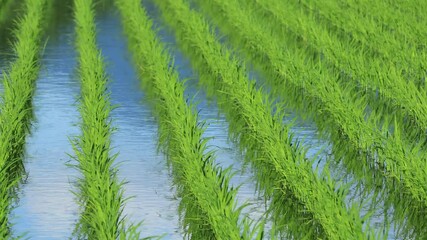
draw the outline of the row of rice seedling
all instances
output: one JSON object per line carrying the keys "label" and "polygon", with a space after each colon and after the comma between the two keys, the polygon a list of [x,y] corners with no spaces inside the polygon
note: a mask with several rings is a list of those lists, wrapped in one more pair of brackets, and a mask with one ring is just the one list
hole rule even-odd
{"label": "row of rice seedling", "polygon": [[297,144],[293,144],[292,135],[289,131],[289,125],[283,124],[283,114],[281,106],[274,106],[261,90],[257,90],[254,81],[249,82],[245,69],[216,38],[214,32],[199,13],[190,10],[189,6],[186,2],[174,0],[164,1],[155,1],[161,9],[165,20],[175,31],[177,41],[184,53],[188,55],[194,68],[199,72],[200,82],[209,96],[215,98],[230,124],[229,129],[232,139],[239,142],[240,149],[245,155],[245,162],[251,165],[257,180],[257,188],[265,198],[271,200],[269,204],[269,210],[273,218],[273,238],[274,232],[298,239],[313,238],[345,239],[349,238],[362,239],[366,238],[369,231],[364,232],[359,214],[359,208],[353,205],[347,208],[344,200],[348,187],[337,184],[330,177],[326,166],[323,175],[312,169],[313,161],[305,158],[306,150]]}
{"label": "row of rice seedling", "polygon": [[11,6],[13,5],[14,1],[12,0],[0,0],[0,29],[4,27],[3,26],[4,23],[7,19],[9,15],[11,10]]}
{"label": "row of rice seedling", "polygon": [[257,231],[262,237],[262,229],[251,229],[252,225],[246,217],[241,216],[241,211],[244,206],[237,206],[236,198],[237,188],[228,186],[232,175],[231,168],[224,169],[214,163],[215,155],[208,147],[208,139],[202,137],[204,130],[204,124],[199,122],[195,107],[184,98],[184,83],[178,80],[178,72],[169,65],[173,62],[161,43],[152,29],[152,22],[148,17],[139,0],[116,0],[116,5],[120,10],[123,24],[128,40],[141,80],[141,85],[152,105],[154,114],[159,123],[159,144],[167,155],[178,197],[180,197],[179,210],[181,222],[186,237],[193,239],[253,239]]}
{"label": "row of rice seedling", "polygon": [[410,42],[420,44],[425,46],[425,43],[421,39],[426,37],[427,32],[426,20],[423,14],[427,9],[425,3],[418,3],[415,5],[411,2],[407,1],[403,2],[391,1],[368,1],[347,0],[337,2],[348,11],[357,13],[359,17],[362,17],[370,20],[377,25],[380,32],[385,31],[391,32],[395,36],[401,38],[397,40]]}
{"label": "row of rice seedling", "polygon": [[[315,19],[303,14],[298,14],[298,9],[296,4],[290,3],[283,7],[281,2],[276,0],[257,1],[267,13],[266,14],[274,16],[272,20],[280,26],[286,27],[296,35],[305,39],[307,45],[311,46],[315,52],[322,55],[329,62],[335,66],[338,72],[344,71],[346,75],[351,76],[351,79],[343,78],[345,85],[352,84],[356,85],[360,89],[359,94],[365,94],[369,96],[371,108],[376,110],[381,115],[385,115],[399,113],[402,117],[398,119],[402,126],[406,126],[404,133],[412,140],[422,141],[426,143],[427,139],[425,133],[427,129],[427,92],[423,89],[419,89],[411,82],[407,82],[403,79],[398,70],[392,65],[385,65],[383,60],[368,57],[358,50],[349,42],[342,42],[323,28]],[[418,61],[424,61],[422,57]]]}
{"label": "row of rice seedling", "polygon": [[3,8],[7,1],[8,0],[0,0],[0,9]]}
{"label": "row of rice seedling", "polygon": [[24,1],[5,0],[0,8],[0,48],[2,48],[0,55],[4,55],[8,54],[11,56],[12,49],[10,46],[12,45],[13,31],[16,31],[17,24],[19,19],[23,16],[24,12],[24,8],[22,6],[24,3]]}
{"label": "row of rice seedling", "polygon": [[[417,21],[413,22],[412,23],[413,24],[421,24],[426,21],[425,17],[425,13],[427,10],[427,3],[423,1],[418,2],[414,1],[389,1],[389,4],[399,11],[405,14],[405,17],[410,19],[414,17],[413,19]],[[411,23],[409,20],[408,23]]]}
{"label": "row of rice seedling", "polygon": [[78,239],[138,239],[139,234],[133,226],[127,228],[126,218],[122,215],[125,201],[123,188],[125,183],[119,180],[117,175],[118,169],[114,162],[117,155],[111,155],[111,139],[112,129],[110,115],[112,108],[107,90],[108,78],[105,72],[105,67],[101,53],[96,44],[96,28],[94,20],[93,0],[74,0],[74,15],[76,26],[76,47],[78,52],[79,72],[81,83],[81,95],[79,108],[82,120],[80,124],[81,136],[74,138],[72,142],[75,153],[75,159],[79,162],[74,166],[80,171],[81,176],[76,183],[78,190],[74,192],[81,209],[78,222],[73,233]]}
{"label": "row of rice seedling", "polygon": [[342,159],[347,168],[365,188],[365,191],[384,194],[384,201],[386,205],[392,205],[394,209],[394,217],[396,221],[407,223],[402,230],[402,234],[412,234],[421,238],[427,236],[425,224],[426,220],[427,198],[425,163],[419,153],[419,148],[412,148],[402,141],[401,134],[396,127],[395,135],[389,134],[387,125],[382,132],[376,127],[379,117],[373,114],[366,121],[364,113],[366,102],[363,98],[349,95],[350,91],[339,86],[336,81],[339,76],[328,74],[327,66],[316,64],[301,53],[283,46],[283,41],[275,36],[262,20],[248,14],[251,10],[243,11],[241,2],[233,1],[212,0],[208,2],[202,1],[198,2],[204,11],[208,13],[219,26],[221,31],[237,46],[242,46],[244,54],[267,76],[267,82],[271,85],[272,91],[278,94],[289,103],[291,107],[298,109],[302,114],[314,117],[320,131],[330,138],[334,144],[333,151],[337,160]]}
{"label": "row of rice seedling", "polygon": [[[326,12],[337,10],[338,11],[337,15],[333,18],[335,21],[330,23],[336,23],[337,17],[344,17],[340,20],[340,24],[345,24],[344,21],[352,19],[357,19],[359,23],[356,23],[355,29],[361,29],[365,28],[369,32],[357,31],[364,36],[372,30],[376,29],[375,36],[370,37],[377,37],[382,34],[393,37],[392,41],[399,41],[403,44],[419,44],[424,45],[423,41],[418,37],[425,35],[426,26],[422,23],[426,21],[415,14],[423,7],[405,6],[401,6],[406,4],[398,3],[395,1],[392,3],[384,1],[366,1],[343,0],[339,1],[333,1],[326,3],[326,6],[319,8]],[[310,0],[306,0],[302,2],[302,4],[311,8],[319,4]],[[347,15],[343,15],[346,11]],[[367,24],[366,26],[361,24]]]}
{"label": "row of rice seedling", "polygon": [[[425,58],[425,52],[427,45],[423,39],[427,39],[427,19],[424,17],[427,10],[427,6],[424,1],[416,3],[412,1],[397,2],[397,1],[388,2],[384,1],[355,1],[353,0],[346,3],[346,12],[349,8],[356,10],[359,16],[366,18],[371,19],[370,23],[375,22],[377,26],[375,37],[381,36],[388,37],[395,37],[400,44],[395,46],[396,48],[390,49],[392,56],[398,59],[404,57],[406,61],[399,63],[408,66],[412,66],[414,73],[406,73],[408,76],[421,77],[421,79],[415,79],[425,88],[425,78],[427,74],[427,67],[424,61],[420,61],[415,57],[418,56]],[[409,52],[405,46],[411,46]],[[398,48],[401,51],[396,51]]]}
{"label": "row of rice seedling", "polygon": [[[362,18],[353,11],[340,7],[336,1],[330,1],[320,4],[316,1],[300,1],[299,3],[305,8],[310,10],[316,17],[317,24],[321,23],[326,26],[333,32],[338,35],[347,42],[351,42],[368,51],[371,55],[384,57],[387,62],[393,63],[400,72],[404,74],[405,78],[415,82],[421,88],[426,88],[425,80],[427,67],[424,60],[425,58],[425,44],[420,36],[425,31],[421,29],[402,33],[397,35],[395,31],[391,32],[385,31],[374,20]],[[401,29],[409,30],[409,27],[402,27]]]}
{"label": "row of rice seedling", "polygon": [[9,239],[11,235],[9,216],[11,211],[13,202],[16,198],[16,191],[19,184],[25,171],[24,167],[23,158],[26,137],[29,132],[30,122],[32,115],[32,99],[36,81],[39,70],[39,63],[40,43],[43,33],[43,17],[47,12],[47,0],[27,0],[25,3],[25,15],[18,21],[17,28],[14,33],[16,40],[13,46],[13,52],[16,58],[3,74],[3,82],[4,92],[2,104],[0,107],[0,238],[5,239]]}

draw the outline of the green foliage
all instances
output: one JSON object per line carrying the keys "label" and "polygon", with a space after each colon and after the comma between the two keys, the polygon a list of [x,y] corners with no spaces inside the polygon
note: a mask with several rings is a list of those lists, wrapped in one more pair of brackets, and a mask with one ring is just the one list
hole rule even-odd
{"label": "green foliage", "polygon": [[394,37],[393,41],[398,41],[403,44],[419,44],[425,48],[425,44],[421,39],[426,36],[427,32],[425,31],[427,28],[423,12],[427,11],[427,5],[425,2],[401,1],[382,1],[378,0],[374,1],[362,0],[346,0],[344,1],[335,1],[343,8],[347,8],[350,16],[357,16],[362,19],[359,21],[371,23],[367,26],[373,26],[377,31],[373,37],[376,38],[383,34]]}
{"label": "green foliage", "polygon": [[[223,169],[215,163],[215,155],[208,145],[208,139],[202,137],[205,127],[199,120],[195,106],[184,98],[184,84],[173,67],[173,61],[157,37],[152,24],[139,0],[115,0],[141,80],[141,84],[159,123],[159,146],[166,153],[178,196],[180,220],[187,239],[260,239],[264,237],[264,225],[271,217],[273,224],[270,238],[311,239],[358,239],[387,238],[387,233],[374,232],[369,223],[372,213],[384,214],[384,232],[394,223],[399,238],[421,239],[427,238],[427,136],[427,115],[426,52],[427,22],[425,16],[427,1],[375,0],[282,1],[278,0],[195,0],[232,44],[263,73],[271,93],[267,93],[248,78],[244,64],[227,48],[218,41],[214,29],[183,0],[154,0],[162,11],[163,17],[175,32],[176,40],[200,75],[200,84],[217,103],[228,121],[230,138],[236,142],[255,175],[257,191],[268,202],[269,208],[264,221],[254,222],[241,212],[248,205],[238,206],[236,196],[238,188],[230,187],[230,180],[234,173],[230,168]],[[141,223],[132,226],[123,215],[125,200],[123,194],[124,182],[119,181],[115,161],[117,155],[111,153],[111,135],[113,131],[110,115],[112,108],[107,87],[108,81],[101,52],[97,49],[94,0],[73,0],[76,26],[76,46],[79,56],[81,135],[72,140],[77,167],[82,177],[77,181],[75,195],[82,210],[73,235],[79,239],[143,239],[139,230]],[[17,197],[17,191],[25,173],[23,158],[33,112],[32,98],[39,69],[40,44],[48,17],[52,15],[54,0],[0,0],[0,28],[6,28],[18,3],[24,2],[24,10],[16,23],[12,48],[16,58],[6,70],[3,79],[4,92],[0,111],[0,239],[12,239],[10,215]],[[328,162],[322,173],[312,167],[316,159],[306,159],[306,149],[293,139],[289,124],[283,124],[285,104],[303,116],[314,120],[320,133],[332,143],[333,162]],[[334,181],[329,170],[330,165],[334,165],[336,172],[356,181],[352,190],[348,184]],[[359,207],[354,204],[355,199],[347,200],[350,190],[355,192]],[[362,207],[369,207],[362,217]]]}
{"label": "green foliage", "polygon": [[[422,75],[414,76],[410,71],[420,65],[419,63],[412,63],[405,58],[398,61],[410,64],[404,67],[401,63],[390,64],[390,60],[399,59],[394,56],[388,58],[374,57],[366,53],[362,46],[355,43],[353,38],[342,41],[332,32],[330,32],[312,16],[301,9],[296,2],[291,2],[283,9],[281,1],[269,0],[267,1],[257,1],[257,5],[266,11],[265,16],[271,20],[277,28],[284,28],[299,38],[304,39],[302,48],[313,48],[313,53],[321,56],[320,61],[333,65],[338,73],[349,76],[342,79],[344,85],[351,85],[358,89],[357,94],[369,97],[369,107],[382,116],[399,115],[398,121],[405,129],[404,133],[410,140],[414,139],[427,143],[427,137],[425,133],[427,129],[427,93],[423,88],[418,89],[413,81],[406,81],[402,73],[410,74],[410,79],[421,79]],[[396,43],[393,47],[385,44],[394,40],[393,36],[385,37],[384,43],[377,44],[387,52],[397,53],[401,57],[400,51],[408,53],[407,58],[424,64],[424,52],[417,49],[408,49],[401,47],[403,43]],[[425,76],[426,68],[421,66],[421,71]],[[383,37],[382,33],[373,35]],[[375,27],[370,31],[375,33]],[[360,25],[367,26],[360,21]]]}
{"label": "green foliage", "polygon": [[[281,107],[272,104],[262,91],[258,90],[253,81],[249,82],[244,68],[236,59],[232,57],[230,52],[216,40],[215,35],[200,14],[190,10],[188,5],[183,1],[170,0],[164,1],[157,1],[162,11],[164,19],[174,30],[177,41],[184,53],[188,55],[194,68],[199,72],[200,82],[209,96],[216,97],[220,108],[225,114],[230,124],[229,129],[232,139],[239,142],[240,150],[245,153],[245,159],[247,163],[251,164],[257,180],[257,187],[267,199],[271,199],[269,212],[272,214],[274,222],[273,230],[285,236],[297,239],[315,238],[346,239],[364,239],[368,236],[362,229],[362,221],[359,217],[359,210],[356,206],[346,207],[344,200],[348,187],[340,186],[330,178],[327,168],[321,176],[312,169],[313,161],[305,158],[305,149],[292,145],[292,137],[289,132],[289,126],[283,124],[283,111]],[[272,108],[277,111],[273,114]]]}
{"label": "green foliage", "polygon": [[[381,141],[380,133],[374,131],[372,135],[377,139],[371,145],[377,146],[369,150],[374,161],[379,155],[381,159],[392,159],[400,168],[392,170],[401,173],[406,171],[407,167],[416,173],[405,174],[409,180],[405,184],[407,189],[411,192],[413,201],[419,202],[417,208],[411,209],[420,217],[412,217],[408,220],[405,215],[414,215],[407,212],[407,207],[400,208],[396,206],[395,217],[409,225],[403,234],[413,234],[409,229],[417,229],[418,234],[425,235],[424,224],[419,224],[425,211],[418,208],[421,204],[425,210],[425,196],[427,192],[424,186],[427,181],[425,174],[426,165],[422,159],[426,157],[424,152],[420,152],[421,144],[425,144],[425,132],[424,119],[419,117],[423,115],[426,108],[423,104],[427,98],[423,89],[417,90],[411,82],[407,83],[401,80],[396,73],[393,78],[384,79],[391,76],[389,69],[381,71],[380,67],[384,67],[384,60],[378,60],[374,61],[358,53],[353,49],[359,49],[350,42],[340,42],[330,34],[321,29],[315,20],[298,11],[293,4],[288,4],[286,8],[282,8],[278,1],[272,0],[265,1],[257,1],[265,11],[265,16],[275,16],[268,19],[279,26],[286,28],[312,46],[326,59],[334,63],[338,75],[344,68],[350,72],[354,79],[345,79],[344,85],[350,85],[353,89],[349,92],[369,98],[372,112],[368,120],[372,120],[377,123],[369,126],[367,130],[374,128],[381,118],[383,124],[382,128],[387,132],[388,124],[393,125],[395,136],[387,136],[387,145]],[[371,83],[373,79],[380,79],[380,85],[368,92],[366,85]],[[391,197],[391,202],[398,203],[401,196],[395,198]],[[386,96],[382,100],[374,89],[380,89],[378,93]],[[390,186],[390,191],[394,191],[394,181]],[[368,135],[360,134],[362,139],[366,139]],[[342,152],[340,156],[348,154],[348,150]],[[341,62],[346,62],[347,68],[343,67]],[[364,105],[359,105],[355,107],[363,109]],[[360,86],[354,83],[357,78]],[[409,117],[409,111],[415,113]],[[406,129],[403,133],[399,128]],[[408,109],[404,106],[414,106]],[[365,87],[364,91],[357,90]],[[384,166],[390,165],[385,161]],[[382,73],[387,77],[381,77]],[[415,123],[419,128],[414,127]],[[411,146],[412,142],[416,146]],[[377,154],[378,149],[381,153]],[[360,84],[363,80],[365,83]],[[362,174],[361,178],[365,178]]]}
{"label": "green foliage", "polygon": [[25,15],[18,20],[17,28],[14,33],[16,40],[13,45],[13,49],[16,59],[9,67],[6,71],[3,79],[4,93],[0,110],[0,189],[0,239],[7,239],[11,237],[9,217],[12,208],[12,204],[16,196],[16,190],[22,177],[25,172],[23,158],[26,137],[29,132],[30,122],[32,115],[32,98],[39,69],[39,62],[40,42],[43,31],[43,16],[47,4],[47,0],[29,0],[25,2]]}
{"label": "green foliage", "polygon": [[425,87],[422,78],[426,76],[426,72],[425,53],[426,45],[423,40],[427,37],[427,23],[422,10],[426,9],[426,5],[419,2],[414,5],[414,1],[399,2],[395,1],[390,2],[384,1],[357,1],[353,0],[337,1],[326,1],[319,5],[317,1],[310,1],[304,0],[299,3],[317,17],[317,23],[323,23],[334,32],[339,33],[347,41],[351,41],[356,42],[366,50],[385,58],[384,61],[392,63],[399,68],[407,79]]}
{"label": "green foliage", "polygon": [[[332,150],[337,161],[342,159],[349,172],[353,174],[366,191],[382,196],[386,206],[392,205],[394,210],[394,219],[403,225],[402,234],[409,237],[425,237],[425,217],[427,200],[425,154],[421,154],[419,145],[411,146],[405,143],[400,132],[400,123],[392,119],[385,121],[381,131],[377,127],[382,116],[371,114],[369,118],[363,114],[366,107],[366,99],[349,95],[355,90],[350,88],[341,88],[337,80],[340,76],[328,70],[328,66],[319,62],[315,62],[305,55],[306,53],[291,45],[284,45],[282,39],[277,37],[270,28],[263,24],[263,20],[247,13],[258,11],[253,9],[242,11],[242,2],[214,0],[207,2],[200,2],[200,6],[213,17],[214,21],[218,23],[221,29],[235,45],[240,47],[245,54],[267,77],[267,81],[272,87],[273,91],[287,101],[292,107],[297,109],[304,115],[314,117],[320,131],[330,138],[334,145]],[[394,134],[389,133],[390,128],[387,123],[392,121],[394,125]],[[306,26],[311,29],[315,26]]]}
{"label": "green foliage", "polygon": [[193,239],[251,239],[254,233],[250,228],[250,221],[245,217],[241,215],[241,211],[244,206],[237,207],[236,202],[237,188],[229,187],[230,179],[232,175],[230,168],[224,169],[214,164],[214,152],[208,150],[207,144],[208,140],[202,137],[204,126],[198,123],[198,117],[192,104],[187,105],[184,95],[184,88],[183,83],[179,81],[177,73],[170,65],[171,60],[163,46],[157,39],[156,34],[152,29],[152,24],[138,0],[115,0],[122,16],[123,23],[140,77],[142,87],[152,104],[154,114],[159,121],[159,139],[160,145],[168,157],[168,162],[172,169],[173,181],[176,187],[178,195],[181,199],[179,206],[181,223],[187,237]]}
{"label": "green foliage", "polygon": [[0,28],[1,30],[4,26],[4,24],[11,15],[10,12],[11,12],[11,8],[13,4],[16,1],[12,0],[0,0]]}
{"label": "green foliage", "polygon": [[79,56],[79,73],[81,84],[80,114],[82,118],[81,127],[81,136],[73,140],[73,145],[78,163],[75,167],[80,170],[82,177],[77,183],[78,190],[75,194],[81,207],[80,217],[74,232],[78,239],[138,239],[139,233],[131,226],[129,230],[129,237],[127,237],[128,232],[125,226],[125,219],[122,214],[125,201],[123,194],[124,183],[119,181],[117,175],[118,168],[113,164],[117,155],[111,155],[111,138],[112,128],[109,116],[112,109],[107,90],[108,79],[105,73],[103,60],[101,54],[96,45],[96,29],[94,19],[93,1],[88,0],[74,0],[74,13],[76,25],[76,45]]}

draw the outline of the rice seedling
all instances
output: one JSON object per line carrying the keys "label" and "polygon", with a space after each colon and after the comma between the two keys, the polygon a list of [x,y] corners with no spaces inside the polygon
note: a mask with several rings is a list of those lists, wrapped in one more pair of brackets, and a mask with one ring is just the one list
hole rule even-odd
{"label": "rice seedling", "polygon": [[[423,27],[416,29],[411,29],[416,22],[420,22],[419,18],[415,21],[408,20],[408,23],[396,30],[392,30],[388,31],[372,18],[364,18],[347,8],[340,7],[337,1],[327,1],[323,4],[319,4],[315,1],[300,1],[302,7],[309,10],[316,18],[316,24],[321,23],[334,32],[347,42],[355,43],[358,47],[362,47],[366,51],[372,55],[384,57],[386,62],[393,63],[407,81],[412,81],[420,88],[427,88],[425,82],[427,67],[425,64],[425,44],[422,40],[426,34],[425,24],[419,24]],[[357,6],[365,6],[370,9],[376,9],[367,4],[357,4]],[[395,15],[396,11],[387,11],[383,9],[381,12],[389,12]],[[404,18],[398,19],[409,19],[409,16],[415,14],[406,14]],[[364,9],[362,14],[366,14],[366,9]]]}
{"label": "rice seedling", "polygon": [[19,19],[14,35],[16,39],[13,46],[13,51],[16,59],[8,68],[3,76],[3,83],[4,89],[3,102],[0,108],[0,218],[0,238],[8,240],[11,236],[9,217],[12,207],[13,201],[16,200],[16,190],[20,182],[25,171],[24,167],[23,158],[26,137],[29,132],[31,116],[32,116],[32,98],[39,69],[39,62],[40,42],[43,32],[43,17],[46,12],[47,0],[27,0],[25,3],[25,15]]}
{"label": "rice seedling", "polygon": [[0,9],[4,7],[4,6],[7,1],[8,0],[0,0]]}
{"label": "rice seedling", "polygon": [[8,17],[10,16],[11,6],[13,5],[14,1],[12,0],[0,0],[0,29],[3,28],[5,21],[7,21]]}
{"label": "rice seedling", "polygon": [[23,1],[5,0],[0,8],[0,36],[1,48],[3,49],[0,53],[0,55],[6,55],[5,50],[12,56],[13,49],[12,45],[14,32],[17,27],[18,20],[24,15],[24,9],[23,5],[24,3]]}
{"label": "rice seedling", "polygon": [[[366,191],[382,195],[382,199],[387,206],[394,206],[394,220],[402,224],[401,235],[422,238],[426,236],[425,223],[427,196],[424,154],[420,153],[420,146],[410,147],[402,139],[401,133],[396,126],[394,134],[390,134],[387,125],[383,126],[382,133],[377,127],[380,118],[373,113],[366,121],[364,114],[367,100],[349,95],[352,89],[341,89],[336,80],[339,76],[328,74],[327,66],[320,64],[316,65],[313,61],[304,57],[304,52],[296,52],[283,46],[283,41],[275,36],[269,28],[262,24],[261,19],[248,14],[249,10],[243,11],[241,2],[214,0],[209,2],[199,1],[199,6],[213,18],[220,28],[236,46],[241,46],[244,53],[267,77],[267,81],[271,86],[273,91],[287,101],[290,105],[306,115],[314,117],[320,131],[330,138],[334,145],[333,151],[337,160],[342,159],[349,172],[353,174]],[[400,126],[396,121],[395,125]]]}
{"label": "rice seedling", "polygon": [[348,11],[350,11],[360,17],[365,19],[369,19],[378,26],[376,36],[381,34],[389,32],[393,34],[397,40],[403,43],[413,43],[425,46],[425,44],[420,38],[426,37],[427,31],[426,20],[422,13],[427,12],[427,6],[424,4],[414,4],[409,2],[387,1],[364,1],[346,0],[337,2]]}
{"label": "rice seedling", "polygon": [[78,190],[75,194],[81,210],[78,222],[73,233],[79,239],[139,239],[139,234],[135,226],[126,227],[126,218],[122,215],[125,202],[123,194],[124,182],[118,180],[117,174],[118,168],[113,164],[117,154],[111,155],[111,140],[112,128],[109,116],[112,109],[107,88],[108,78],[105,73],[103,58],[96,44],[96,27],[94,21],[93,1],[87,0],[74,0],[74,14],[76,26],[76,47],[78,52],[79,72],[81,83],[81,95],[79,108],[81,116],[81,135],[72,141],[75,152],[75,159],[79,162],[75,166],[80,172],[82,177],[76,183]]}
{"label": "rice seedling", "polygon": [[122,15],[122,21],[141,81],[141,85],[152,105],[153,112],[159,123],[159,145],[167,155],[178,197],[180,197],[179,209],[180,221],[186,237],[190,239],[246,239],[261,238],[263,233],[261,225],[254,226],[246,217],[240,214],[245,205],[237,207],[236,198],[237,188],[230,187],[229,184],[232,173],[230,168],[223,169],[215,164],[213,151],[208,151],[208,139],[203,138],[204,124],[199,122],[195,107],[184,99],[184,84],[179,81],[177,72],[169,66],[172,61],[152,29],[152,23],[141,6],[139,0],[115,0],[116,5]]}
{"label": "rice seedling", "polygon": [[[427,137],[425,133],[427,129],[427,92],[423,89],[417,89],[413,82],[406,82],[401,76],[398,69],[391,65],[384,64],[384,61],[369,57],[358,51],[356,47],[350,42],[341,42],[332,34],[328,32],[317,23],[315,19],[303,14],[298,14],[298,9],[295,4],[289,3],[285,8],[281,7],[281,2],[274,0],[269,0],[265,1],[257,1],[258,5],[266,11],[265,15],[274,16],[272,19],[278,25],[288,29],[296,35],[306,40],[304,47],[308,45],[312,47],[314,52],[322,55],[325,61],[330,63],[335,67],[337,72],[343,72],[351,78],[344,78],[344,85],[353,85],[359,95],[363,94],[368,96],[370,109],[377,111],[377,114],[382,116],[399,114],[398,122],[404,127],[404,135],[411,140],[421,141],[427,144]],[[420,61],[425,58],[419,58]]]}
{"label": "rice seedling", "polygon": [[[189,5],[183,1],[160,1],[156,4],[160,7],[164,19],[174,31],[178,43],[185,54],[189,57],[194,68],[198,71],[201,84],[209,96],[216,98],[220,108],[230,123],[229,130],[232,139],[238,142],[241,150],[245,155],[245,161],[251,165],[257,180],[257,188],[266,199],[271,199],[269,210],[273,218],[273,232],[278,232],[282,237],[286,236],[297,239],[313,238],[344,239],[348,238],[363,239],[369,237],[369,230],[363,231],[358,207],[353,205],[347,208],[344,199],[348,189],[345,185],[339,185],[329,177],[327,167],[322,175],[312,169],[313,160],[304,158],[306,149],[292,144],[292,135],[289,131],[289,126],[283,124],[283,114],[281,106],[274,106],[262,91],[258,90],[253,81],[248,82],[248,78],[244,67],[236,60],[228,50],[217,41],[214,32],[199,13],[189,10]],[[275,108],[277,113],[272,113]],[[337,217],[341,220],[336,221]]]}
{"label": "rice seedling", "polygon": [[424,2],[401,1],[387,1],[389,5],[390,5],[403,14],[405,14],[405,17],[409,19],[406,20],[410,23],[411,18],[412,19],[417,21],[413,22],[411,23],[413,24],[417,24],[422,25],[423,22],[426,22],[425,15],[424,13],[427,11],[427,4]]}

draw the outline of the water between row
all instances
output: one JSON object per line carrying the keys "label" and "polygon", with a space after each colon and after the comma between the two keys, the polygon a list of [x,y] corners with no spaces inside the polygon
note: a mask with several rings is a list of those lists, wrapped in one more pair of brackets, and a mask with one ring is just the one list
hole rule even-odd
{"label": "water between row", "polygon": [[[78,214],[78,209],[72,192],[74,179],[79,176],[75,169],[66,166],[67,163],[76,163],[68,154],[74,155],[69,139],[79,134],[79,114],[77,108],[77,101],[79,93],[79,81],[76,74],[76,54],[74,48],[74,26],[70,14],[65,14],[66,19],[51,34],[43,53],[42,68],[38,81],[33,104],[35,115],[31,135],[27,138],[26,161],[26,168],[29,174],[27,181],[22,188],[19,204],[13,212],[15,216],[13,229],[19,235],[26,233],[30,239],[65,239],[71,236]],[[151,113],[149,106],[144,101],[144,95],[139,86],[139,81],[134,70],[122,31],[118,14],[114,10],[106,9],[97,15],[98,42],[107,63],[107,71],[110,77],[111,102],[119,107],[112,112],[113,124],[117,129],[112,138],[114,148],[113,153],[119,153],[117,161],[120,165],[120,178],[128,181],[125,187],[126,196],[134,196],[126,203],[125,212],[132,222],[144,221],[141,229],[144,236],[161,235],[166,233],[166,239],[182,239],[182,234],[178,222],[177,207],[178,201],[174,195],[164,155],[157,152],[157,124]],[[214,104],[208,104],[203,92],[197,89],[196,76],[192,71],[188,61],[174,48],[170,48],[175,57],[175,63],[181,78],[192,78],[187,85],[186,96],[190,98],[197,93],[196,101],[200,112],[200,118],[208,123],[205,136],[212,137],[210,144],[216,152],[217,161],[222,166],[227,167],[231,165],[237,170],[241,169],[242,156],[238,153],[236,146],[227,140],[227,123]],[[250,171],[246,171],[233,177],[232,184],[236,186],[242,184],[238,196],[240,204],[246,201],[254,203],[254,207],[247,210],[254,218],[262,213],[262,202],[255,193]],[[318,140],[313,125],[298,125],[293,129],[296,133],[296,137],[302,139],[314,146],[308,154],[313,155],[324,143]],[[163,29],[160,34],[161,39],[171,46],[175,44],[172,35]],[[155,20],[159,17],[155,9],[148,6],[149,13]],[[0,59],[0,67],[4,67],[6,60]]]}

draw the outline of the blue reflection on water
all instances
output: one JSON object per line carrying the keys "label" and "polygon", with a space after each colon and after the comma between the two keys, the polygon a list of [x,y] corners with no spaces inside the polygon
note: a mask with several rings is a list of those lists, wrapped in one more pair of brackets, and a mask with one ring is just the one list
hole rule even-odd
{"label": "blue reflection on water", "polygon": [[78,112],[75,105],[75,98],[79,92],[79,83],[73,75],[76,62],[72,42],[73,26],[69,24],[62,28],[61,35],[57,38],[50,39],[43,55],[41,72],[38,80],[33,103],[35,116],[32,129],[32,134],[27,138],[26,167],[29,175],[28,182],[23,185],[19,205],[14,211],[16,217],[13,229],[17,235],[29,232],[26,236],[32,239],[65,239],[71,235],[76,217],[77,208],[74,202],[74,197],[70,190],[70,182],[76,177],[76,172],[65,165],[70,159],[67,153],[73,153],[68,137],[78,134],[78,129],[75,125],[78,121]]}
{"label": "blue reflection on water", "polygon": [[[32,131],[32,135],[28,138],[27,157],[28,182],[23,186],[21,199],[19,205],[13,212],[16,216],[14,230],[18,235],[27,232],[30,239],[65,239],[70,236],[77,218],[78,210],[71,192],[73,188],[71,183],[77,175],[76,171],[64,165],[71,159],[66,153],[73,154],[68,137],[78,135],[79,114],[75,105],[79,90],[79,82],[75,75],[76,60],[73,45],[74,26],[71,22],[60,29],[60,36],[49,40],[43,56],[43,67],[37,85],[34,102],[36,119]],[[118,129],[113,135],[113,153],[119,153],[117,161],[120,165],[119,176],[130,183],[125,184],[125,196],[134,196],[128,202],[125,208],[125,214],[129,215],[131,222],[145,221],[142,227],[143,236],[167,234],[165,239],[182,239],[182,233],[178,225],[177,207],[178,201],[175,199],[164,156],[157,153],[157,124],[145,102],[126,44],[126,39],[122,34],[119,16],[112,10],[97,14],[98,42],[107,62],[107,71],[111,79],[110,86],[112,104],[119,106],[112,113],[113,125]],[[172,47],[171,51],[175,58],[175,63],[182,79],[190,78],[186,85],[186,96],[191,99],[197,92],[196,100],[201,120],[208,122],[205,136],[213,138],[209,143],[216,152],[218,163],[225,168],[232,165],[235,170],[241,170],[242,157],[234,144],[228,141],[228,125],[223,116],[219,114],[215,103],[208,103],[204,92],[197,87],[197,76],[191,69],[189,62],[175,47],[173,36],[163,29],[158,36]],[[252,174],[248,171],[236,175],[231,182],[234,186],[243,184],[238,194],[239,203],[247,201],[255,204],[253,208],[246,209],[254,219],[263,213],[263,203],[254,192],[254,184],[251,178]],[[314,126],[301,126],[300,131],[296,128],[298,137],[308,136],[306,140],[316,139]],[[156,14],[152,9],[148,12],[157,20]]]}
{"label": "blue reflection on water", "polygon": [[125,192],[127,196],[134,196],[128,202],[125,208],[125,214],[128,214],[132,222],[144,221],[142,228],[143,236],[168,234],[167,239],[183,239],[179,229],[177,213],[177,203],[174,199],[171,183],[166,166],[166,160],[162,153],[157,154],[157,124],[151,113],[149,106],[144,101],[144,95],[140,89],[139,84],[126,43],[126,39],[123,35],[119,16],[113,12],[109,11],[97,17],[98,27],[98,42],[108,65],[107,71],[111,79],[110,86],[112,104],[119,106],[112,113],[112,119],[117,130],[112,139],[115,151],[119,152],[117,161],[121,163],[119,173],[129,183],[125,185]]}

